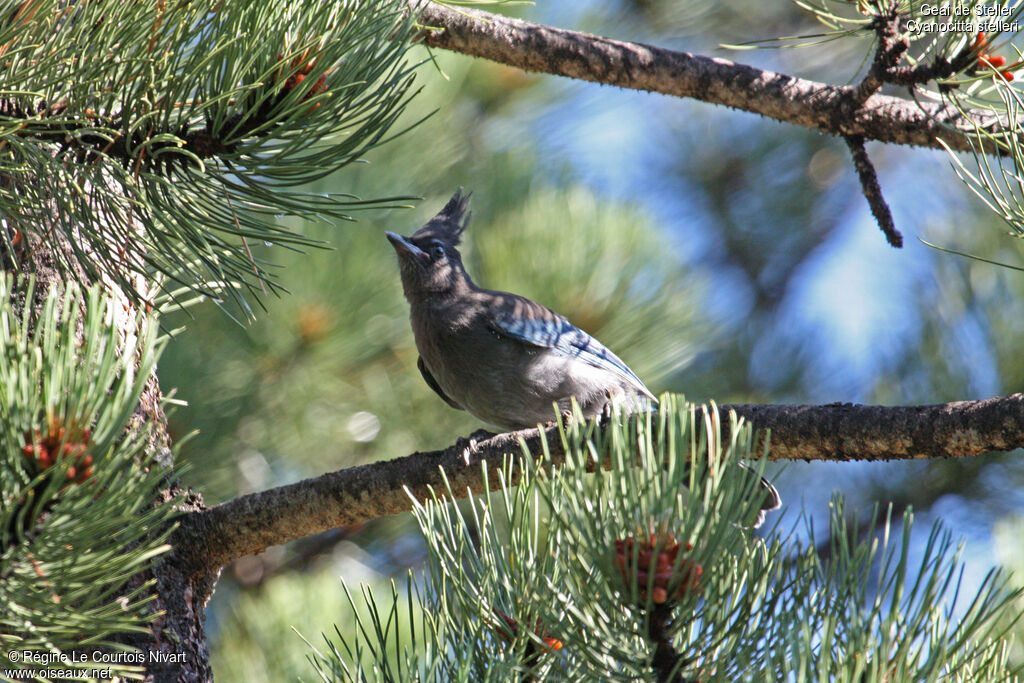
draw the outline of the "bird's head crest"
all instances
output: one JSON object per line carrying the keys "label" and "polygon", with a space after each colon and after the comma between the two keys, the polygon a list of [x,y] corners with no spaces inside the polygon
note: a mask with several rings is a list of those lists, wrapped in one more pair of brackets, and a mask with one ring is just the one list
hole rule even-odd
{"label": "bird's head crest", "polygon": [[449,296],[461,288],[472,287],[472,283],[465,269],[457,246],[471,216],[467,210],[470,194],[464,194],[461,186],[437,215],[408,238],[391,232],[385,233],[398,255],[404,292],[410,301]]}
{"label": "bird's head crest", "polygon": [[463,194],[463,188],[459,187],[439,213],[412,235],[412,239],[417,240],[424,239],[438,239],[452,246],[460,244],[462,234],[468,225],[471,214],[467,209],[472,192]]}

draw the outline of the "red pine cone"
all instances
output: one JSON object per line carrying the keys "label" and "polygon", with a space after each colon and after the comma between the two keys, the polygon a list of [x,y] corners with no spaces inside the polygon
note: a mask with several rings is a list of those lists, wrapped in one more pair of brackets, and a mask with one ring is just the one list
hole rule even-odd
{"label": "red pine cone", "polygon": [[[653,603],[661,604],[672,598],[680,598],[690,592],[700,591],[700,579],[703,569],[699,564],[684,558],[675,566],[682,544],[676,542],[672,534],[665,535],[663,539],[653,532],[645,539],[638,540],[633,537],[615,540],[615,552],[614,563],[627,585],[636,584],[641,598],[646,601],[651,572],[655,573],[650,597]],[[635,545],[639,546],[635,571],[632,562]],[[692,544],[686,543],[685,551],[693,550]]]}
{"label": "red pine cone", "polygon": [[988,41],[985,32],[979,32],[971,46],[971,52],[977,52],[977,58],[974,66],[972,70],[990,70],[996,72],[1007,81],[1014,81],[1014,75],[1012,70],[1020,66],[1022,62],[1017,62],[1006,67],[1006,57],[990,54]]}
{"label": "red pine cone", "polygon": [[[286,78],[283,86],[285,90],[289,91],[293,90],[301,85],[317,63],[318,57],[310,58],[309,49],[291,59],[290,67],[291,75]],[[327,89],[326,74],[322,74],[301,100],[305,101]],[[315,103],[310,109],[310,113],[320,107],[320,103]],[[279,62],[284,59],[283,54],[278,53],[277,58]]]}
{"label": "red pine cone", "polygon": [[81,483],[92,476],[93,457],[86,452],[90,438],[90,430],[83,430],[77,434],[75,428],[68,429],[61,425],[55,423],[50,425],[49,432],[45,436],[38,432],[26,434],[26,444],[22,449],[23,454],[38,465],[40,469],[46,470],[63,461],[72,461],[67,470],[67,478],[76,483]]}

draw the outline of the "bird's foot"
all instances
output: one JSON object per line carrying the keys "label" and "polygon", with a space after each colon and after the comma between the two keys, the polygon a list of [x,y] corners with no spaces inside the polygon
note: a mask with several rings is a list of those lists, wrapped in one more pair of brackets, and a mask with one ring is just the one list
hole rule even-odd
{"label": "bird's foot", "polygon": [[460,448],[463,461],[467,466],[471,464],[472,457],[477,451],[478,443],[491,438],[494,434],[486,430],[481,429],[474,432],[468,437],[461,437],[456,441],[456,446]]}

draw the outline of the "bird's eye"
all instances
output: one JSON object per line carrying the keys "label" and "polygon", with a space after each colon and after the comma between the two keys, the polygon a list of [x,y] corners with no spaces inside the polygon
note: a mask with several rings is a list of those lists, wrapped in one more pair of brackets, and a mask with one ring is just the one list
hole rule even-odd
{"label": "bird's eye", "polygon": [[431,256],[436,260],[443,258],[445,255],[445,251],[443,246],[439,245],[434,245],[431,250]]}

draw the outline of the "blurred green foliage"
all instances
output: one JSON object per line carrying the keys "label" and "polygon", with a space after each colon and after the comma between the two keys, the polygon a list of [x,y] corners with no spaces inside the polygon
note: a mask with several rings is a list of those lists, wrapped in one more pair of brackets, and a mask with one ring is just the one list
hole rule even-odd
{"label": "blurred green foliage", "polygon": [[[995,526],[993,532],[993,544],[996,548],[996,558],[1001,564],[1014,573],[1014,585],[1019,586],[1024,586],[1024,546],[1019,542],[1024,535],[1024,515],[1018,514],[1002,518]],[[1024,663],[1024,625],[1019,620],[1013,633],[1015,637],[1011,645],[1011,660],[1018,664]],[[1017,600],[1018,606],[1017,613],[1024,615],[1024,597]]]}
{"label": "blurred green foliage", "polygon": [[[636,207],[599,198],[591,191],[572,183],[547,184],[532,177],[528,148],[509,155],[508,163],[475,153],[462,134],[473,121],[483,124],[474,111],[444,104],[452,89],[492,78],[494,67],[482,65],[470,71],[462,64],[444,65],[449,82],[436,78],[415,103],[412,118],[437,110],[423,125],[373,159],[372,171],[345,180],[365,191],[408,184],[428,196],[415,211],[398,210],[362,216],[360,222],[328,228],[307,224],[304,232],[323,240],[331,249],[309,253],[273,253],[291,295],[267,302],[267,313],[250,326],[239,326],[210,305],[196,306],[183,334],[170,346],[161,366],[161,375],[191,406],[177,414],[172,430],[200,429],[184,450],[206,496],[212,500],[319,472],[450,444],[457,437],[484,426],[467,414],[449,408],[426,386],[415,367],[417,357],[393,251],[382,235],[388,228],[408,235],[438,210],[452,190],[460,184],[475,192],[472,221],[466,237],[468,268],[479,285],[523,293],[553,307],[615,349],[657,390],[661,379],[691,358],[698,341],[697,287],[665,245],[657,224]],[[425,162],[417,140],[430,141],[429,157],[463,162],[449,170],[423,168],[422,175],[405,175]],[[313,188],[325,192],[335,178]],[[493,163],[484,182],[476,182]]]}
{"label": "blurred green foliage", "polygon": [[[339,579],[338,566],[330,563],[322,563],[311,571],[279,574],[258,590],[237,594],[222,613],[216,641],[219,645],[211,652],[211,661],[217,680],[235,680],[250,683],[278,683],[296,679],[315,680],[313,669],[307,658],[312,652],[302,638],[308,639],[314,646],[323,647],[320,631],[329,631],[333,622],[349,637],[355,634],[347,632],[346,625],[354,624],[353,608]],[[388,595],[388,586],[385,581],[361,575],[357,580],[367,582],[378,595]]]}

